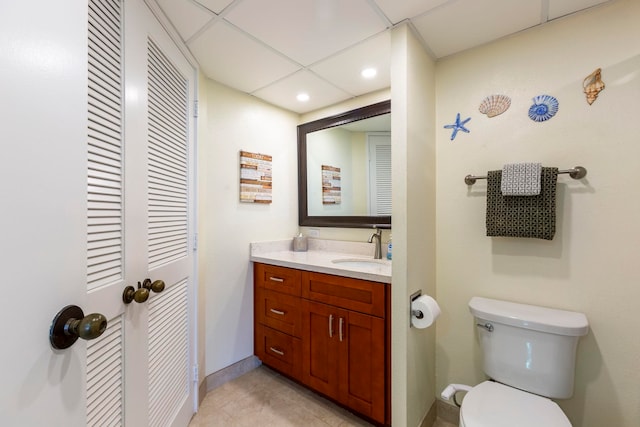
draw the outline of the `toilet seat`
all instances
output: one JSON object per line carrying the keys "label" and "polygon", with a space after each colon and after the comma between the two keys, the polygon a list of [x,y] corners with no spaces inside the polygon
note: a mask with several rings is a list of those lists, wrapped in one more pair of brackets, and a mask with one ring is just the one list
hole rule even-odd
{"label": "toilet seat", "polygon": [[572,427],[570,422],[557,404],[550,399],[526,392],[491,381],[485,381],[475,387],[465,395],[460,412],[460,427],[546,427]]}

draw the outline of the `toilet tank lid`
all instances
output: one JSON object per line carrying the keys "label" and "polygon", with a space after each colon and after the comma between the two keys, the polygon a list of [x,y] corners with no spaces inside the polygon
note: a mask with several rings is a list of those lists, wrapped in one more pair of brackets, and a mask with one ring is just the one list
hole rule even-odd
{"label": "toilet tank lid", "polygon": [[570,336],[582,336],[588,333],[588,321],[586,316],[582,313],[524,304],[479,297],[473,297],[469,302],[470,311],[475,317],[508,325],[544,332]]}

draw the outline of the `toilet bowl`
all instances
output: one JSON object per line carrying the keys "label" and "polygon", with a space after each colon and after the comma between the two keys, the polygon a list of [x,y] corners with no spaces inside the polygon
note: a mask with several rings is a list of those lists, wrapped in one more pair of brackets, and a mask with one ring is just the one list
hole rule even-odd
{"label": "toilet bowl", "polygon": [[490,381],[486,381],[474,387],[465,395],[460,412],[460,427],[571,427],[571,423],[557,404],[550,399]]}
{"label": "toilet bowl", "polygon": [[460,408],[460,427],[571,427],[570,421],[557,404],[550,399],[565,399],[571,397],[573,393],[576,351],[579,337],[588,334],[588,322],[585,314],[574,312],[473,296],[469,303],[469,308],[474,317],[483,356],[483,370],[490,379],[473,387],[457,384],[450,385],[442,393],[443,399],[448,400],[459,391],[467,391]]}

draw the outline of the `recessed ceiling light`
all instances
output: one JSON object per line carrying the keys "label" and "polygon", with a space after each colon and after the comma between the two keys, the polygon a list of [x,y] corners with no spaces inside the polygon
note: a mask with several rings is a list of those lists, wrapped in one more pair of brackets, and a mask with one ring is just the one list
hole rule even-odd
{"label": "recessed ceiling light", "polygon": [[370,79],[376,76],[377,74],[377,70],[374,68],[364,68],[361,73],[362,77],[367,78],[365,79]]}
{"label": "recessed ceiling light", "polygon": [[310,96],[306,93],[299,93],[296,97],[298,101],[303,102],[307,102],[310,98]]}

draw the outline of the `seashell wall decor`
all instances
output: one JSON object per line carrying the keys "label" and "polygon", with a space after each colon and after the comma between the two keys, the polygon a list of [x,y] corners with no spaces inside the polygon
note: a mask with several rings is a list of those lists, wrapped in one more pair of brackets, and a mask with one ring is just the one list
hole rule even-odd
{"label": "seashell wall decor", "polygon": [[490,95],[484,99],[481,103],[479,107],[480,112],[487,115],[487,117],[491,118],[501,114],[505,112],[509,108],[511,104],[511,98],[505,95]]}
{"label": "seashell wall decor", "polygon": [[601,68],[598,68],[592,73],[584,79],[583,84],[584,91],[588,104],[591,105],[597,99],[599,92],[605,88],[605,85],[601,78]]}
{"label": "seashell wall decor", "polygon": [[554,116],[557,112],[559,108],[558,100],[554,97],[549,95],[540,95],[533,98],[533,104],[530,108],[528,114],[530,118],[534,121],[538,122],[542,122],[548,120]]}

